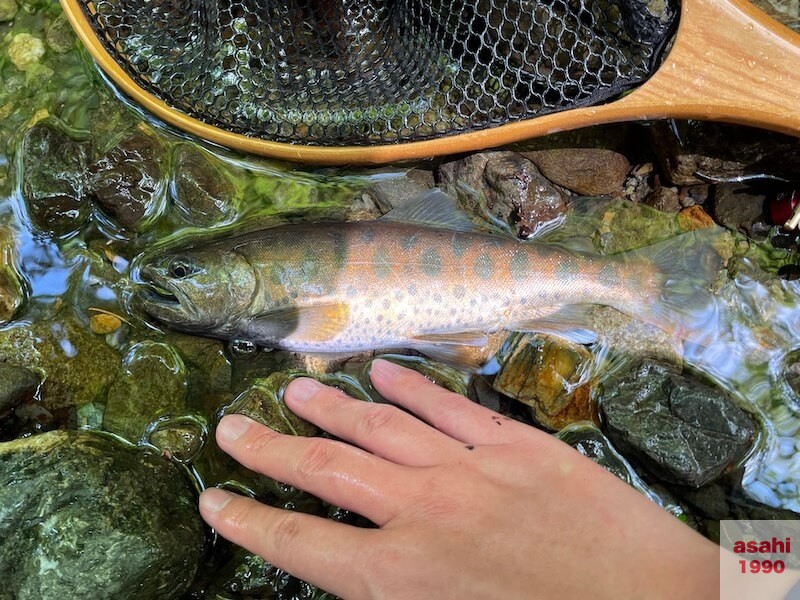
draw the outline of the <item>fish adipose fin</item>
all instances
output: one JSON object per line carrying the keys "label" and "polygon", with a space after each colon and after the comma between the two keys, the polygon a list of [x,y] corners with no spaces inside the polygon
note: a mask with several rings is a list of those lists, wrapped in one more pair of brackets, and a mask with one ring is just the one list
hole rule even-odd
{"label": "fish adipose fin", "polygon": [[347,305],[343,303],[330,303],[321,305],[302,307],[290,307],[265,313],[252,319],[252,323],[260,330],[264,332],[265,337],[278,340],[286,338],[290,336],[313,342],[323,342],[332,339],[338,334],[345,329],[349,321],[349,310]]}
{"label": "fish adipose fin", "polygon": [[622,255],[623,260],[643,264],[642,271],[649,270],[652,275],[648,280],[650,289],[646,291],[639,306],[634,310],[618,307],[633,316],[658,327],[685,340],[700,343],[708,334],[708,323],[713,322],[717,307],[717,301],[711,289],[719,280],[724,265],[723,254],[732,237],[722,228],[709,228],[683,234],[669,240]]}
{"label": "fish adipose fin", "polygon": [[464,232],[470,232],[478,230],[476,226],[458,204],[457,201],[436,187],[423,193],[383,215],[379,220],[418,224],[426,226]]}

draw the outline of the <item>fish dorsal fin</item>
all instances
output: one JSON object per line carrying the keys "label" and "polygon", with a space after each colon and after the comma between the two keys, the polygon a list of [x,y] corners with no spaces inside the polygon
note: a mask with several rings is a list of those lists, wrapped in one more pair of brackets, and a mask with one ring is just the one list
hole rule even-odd
{"label": "fish dorsal fin", "polygon": [[332,339],[347,327],[349,320],[349,307],[343,303],[327,303],[318,305],[302,307],[289,307],[268,312],[253,318],[252,322],[256,327],[264,329],[268,337],[284,339],[289,337],[293,339],[311,342],[324,342]]}
{"label": "fish dorsal fin", "polygon": [[436,187],[417,196],[400,206],[383,215],[379,220],[386,221],[421,224],[427,226],[465,232],[471,232],[477,229],[475,225],[454,199]]}

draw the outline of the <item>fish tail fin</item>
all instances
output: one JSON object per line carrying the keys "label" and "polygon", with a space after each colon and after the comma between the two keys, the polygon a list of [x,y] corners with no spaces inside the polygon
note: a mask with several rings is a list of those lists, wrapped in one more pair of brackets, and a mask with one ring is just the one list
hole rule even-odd
{"label": "fish tail fin", "polygon": [[649,274],[644,278],[650,283],[637,312],[637,317],[685,340],[701,343],[707,334],[709,321],[714,322],[717,304],[712,290],[719,280],[732,246],[732,236],[722,228],[709,228],[683,234],[651,246],[627,253],[625,257],[642,265]]}

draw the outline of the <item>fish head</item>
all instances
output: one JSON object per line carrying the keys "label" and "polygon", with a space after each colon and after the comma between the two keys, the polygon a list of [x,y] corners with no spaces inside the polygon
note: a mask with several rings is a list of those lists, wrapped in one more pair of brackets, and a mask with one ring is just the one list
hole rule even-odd
{"label": "fish head", "polygon": [[238,317],[246,312],[253,301],[257,287],[256,273],[245,257],[233,250],[218,246],[212,246],[205,249],[190,249],[162,254],[141,267],[140,276],[145,284],[137,293],[138,304],[148,315],[165,324],[179,330],[209,335],[226,333],[232,328]]}

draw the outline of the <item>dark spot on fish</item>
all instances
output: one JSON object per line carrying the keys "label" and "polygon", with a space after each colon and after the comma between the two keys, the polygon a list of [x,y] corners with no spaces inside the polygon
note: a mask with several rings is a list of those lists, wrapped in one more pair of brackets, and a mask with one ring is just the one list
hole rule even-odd
{"label": "dark spot on fish", "polygon": [[417,240],[418,238],[418,234],[409,234],[401,237],[400,243],[401,247],[405,250],[410,250]]}
{"label": "dark spot on fish", "polygon": [[373,273],[377,279],[382,280],[388,278],[392,271],[389,254],[384,247],[377,248],[373,254],[372,265]]}
{"label": "dark spot on fish", "polygon": [[442,270],[442,260],[438,251],[434,248],[429,248],[422,253],[421,260],[421,266],[424,273],[429,276],[432,277],[439,275]]}
{"label": "dark spot on fish", "polygon": [[376,322],[380,323],[384,320],[384,316],[379,314],[379,315],[376,316]]}
{"label": "dark spot on fish", "polygon": [[458,299],[463,298],[466,293],[466,290],[465,286],[461,285],[457,285],[453,290],[453,296]]}
{"label": "dark spot on fish", "polygon": [[395,290],[394,296],[396,300],[401,300],[403,297],[403,292],[400,290]]}
{"label": "dark spot on fish", "polygon": [[407,289],[407,293],[411,296],[415,296],[417,293],[417,288],[414,284],[410,284]]}
{"label": "dark spot on fish", "polygon": [[442,302],[443,300],[441,295],[437,293],[436,292],[433,296],[433,301],[438,304]]}
{"label": "dark spot on fish", "polygon": [[292,299],[296,299],[298,296],[298,292],[296,291],[292,291],[290,294],[290,295]]}
{"label": "dark spot on fish", "polygon": [[385,309],[389,309],[391,305],[391,301],[388,299],[384,299],[383,304],[383,308]]}
{"label": "dark spot on fish", "polygon": [[482,252],[475,261],[474,270],[475,275],[481,279],[486,280],[492,277],[494,270],[492,259],[488,254]]}
{"label": "dark spot on fish", "polygon": [[515,251],[515,252],[509,264],[509,268],[512,278],[517,281],[525,280],[529,277],[530,269],[530,262],[528,254],[524,249],[520,248]]}
{"label": "dark spot on fish", "polygon": [[450,313],[451,316],[455,316],[457,314],[457,310],[455,308],[451,308]]}
{"label": "dark spot on fish", "polygon": [[355,297],[359,294],[358,293],[357,289],[353,286],[348,286],[346,289],[346,296],[351,298]]}
{"label": "dark spot on fish", "polygon": [[374,241],[377,235],[377,231],[369,226],[361,232],[361,241],[366,243],[370,243]]}
{"label": "dark spot on fish", "polygon": [[469,247],[470,243],[468,238],[466,236],[456,233],[454,233],[451,239],[451,246],[454,256],[458,258],[462,257]]}
{"label": "dark spot on fish", "polygon": [[565,257],[560,261],[556,267],[555,274],[556,278],[565,282],[574,281],[578,279],[579,275],[579,268],[576,260],[572,257]]}
{"label": "dark spot on fish", "polygon": [[332,240],[333,245],[334,265],[339,269],[343,267],[346,261],[348,253],[347,243],[346,242],[345,237],[342,233],[335,231],[330,231],[329,235]]}
{"label": "dark spot on fish", "polygon": [[601,268],[598,274],[598,279],[601,284],[610,287],[615,287],[619,285],[620,281],[620,275],[617,266],[613,264],[607,264]]}

